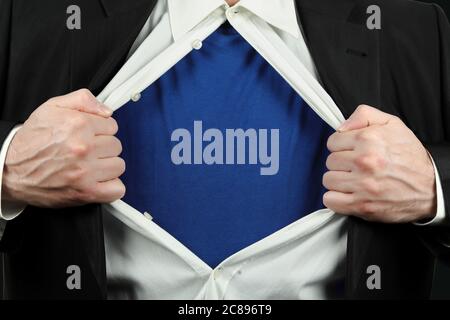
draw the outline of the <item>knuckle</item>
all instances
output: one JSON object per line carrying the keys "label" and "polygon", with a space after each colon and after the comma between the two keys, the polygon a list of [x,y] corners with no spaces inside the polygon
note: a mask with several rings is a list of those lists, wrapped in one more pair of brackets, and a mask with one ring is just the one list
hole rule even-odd
{"label": "knuckle", "polygon": [[126,188],[122,181],[120,180],[118,180],[118,190],[117,199],[120,199],[124,197],[126,192]]}
{"label": "knuckle", "polygon": [[328,150],[332,150],[335,143],[335,141],[337,137],[337,133],[333,133],[327,140],[327,148]]}
{"label": "knuckle", "polygon": [[328,170],[330,170],[333,163],[333,161],[332,154],[331,154],[327,157],[325,165]]}
{"label": "knuckle", "polygon": [[331,170],[332,168],[334,163],[338,162],[338,161],[336,153],[330,153],[326,160],[325,166],[326,164],[327,169]]}
{"label": "knuckle", "polygon": [[327,208],[334,211],[342,211],[343,209],[343,204],[338,202],[337,201],[333,196],[331,191],[325,192],[322,198],[323,205]]}
{"label": "knuckle", "polygon": [[116,150],[117,150],[116,154],[119,155],[121,154],[123,150],[123,146],[119,138],[114,137],[115,141],[114,139],[116,146]]}
{"label": "knuckle", "polygon": [[363,143],[370,143],[376,141],[378,137],[377,137],[376,133],[372,130],[367,130],[368,129],[364,130],[360,131],[362,132],[357,133],[355,137],[356,141]]}
{"label": "knuckle", "polygon": [[70,154],[76,158],[84,158],[90,153],[91,147],[86,143],[74,143],[69,147],[70,149]]}
{"label": "knuckle", "polygon": [[364,172],[367,172],[372,173],[377,171],[378,170],[383,168],[385,163],[383,159],[380,156],[373,152],[369,153],[358,156],[354,159],[354,163],[357,168]]}
{"label": "knuckle", "polygon": [[326,172],[323,176],[322,179],[322,183],[324,187],[328,189],[330,185],[330,172]]}
{"label": "knuckle", "polygon": [[84,128],[88,125],[88,121],[86,117],[82,114],[81,113],[79,114],[74,114],[71,118],[69,122],[69,125],[71,129],[77,131]]}
{"label": "knuckle", "polygon": [[84,203],[84,202],[81,191],[76,189],[71,189],[69,188],[66,193],[64,197],[62,197],[64,200],[70,203]]}
{"label": "knuckle", "polygon": [[113,159],[113,162],[108,166],[110,171],[111,169],[114,174],[115,178],[117,178],[122,175],[125,171],[126,169],[126,165],[125,160],[119,157],[117,157]]}
{"label": "knuckle", "polygon": [[326,192],[323,196],[323,200],[322,200],[325,207],[330,208],[332,205],[330,197],[328,192]]}
{"label": "knuckle", "polygon": [[88,90],[89,89],[84,88],[77,91],[77,94],[82,101],[89,101],[93,99],[94,97],[92,93]]}
{"label": "knuckle", "polygon": [[41,105],[44,106],[55,105],[56,103],[56,97],[53,97],[49,99],[43,104]]}
{"label": "knuckle", "polygon": [[85,89],[82,89],[77,92],[77,97],[79,101],[80,105],[85,106],[92,104],[96,102],[96,98],[95,97],[89,90]]}
{"label": "knuckle", "polygon": [[101,147],[107,149],[111,151],[111,157],[118,157],[122,152],[123,151],[123,147],[121,141],[116,137],[114,136],[110,136],[112,137],[108,137],[108,140],[102,141],[97,145],[97,147]]}
{"label": "knuckle", "polygon": [[126,170],[126,163],[124,159],[120,158],[118,158],[119,164],[118,163],[119,169],[120,174],[118,175],[122,175]]}
{"label": "knuckle", "polygon": [[373,202],[365,201],[361,201],[356,207],[357,211],[361,214],[368,218],[372,217],[377,213],[375,204]]}
{"label": "knuckle", "polygon": [[357,168],[358,168],[363,171],[370,171],[374,168],[371,167],[373,166],[371,157],[367,155],[363,155],[356,157],[354,161]]}
{"label": "knuckle", "polygon": [[363,115],[367,115],[369,113],[373,110],[373,108],[367,105],[363,104],[364,105],[359,105],[356,110],[356,112],[357,112]]}
{"label": "knuckle", "polygon": [[95,190],[93,189],[88,189],[88,190],[82,193],[83,201],[86,203],[93,203],[97,202],[97,198],[95,194]]}
{"label": "knuckle", "polygon": [[112,133],[112,135],[118,134],[117,133],[119,129],[117,121],[113,118],[109,118],[109,128]]}
{"label": "knuckle", "polygon": [[90,198],[89,194],[84,190],[73,190],[70,195],[70,197],[73,202],[82,204],[85,203],[89,203],[91,199]]}
{"label": "knuckle", "polygon": [[85,187],[80,193],[81,201],[85,202],[86,203],[93,203],[97,202],[97,198],[98,188],[96,185],[92,185]]}
{"label": "knuckle", "polygon": [[361,180],[361,185],[363,190],[369,194],[372,195],[376,196],[381,194],[381,188],[379,184],[375,179],[368,178]]}
{"label": "knuckle", "polygon": [[67,179],[70,185],[75,185],[81,182],[87,175],[87,171],[84,167],[80,166],[74,170],[68,172],[67,175]]}
{"label": "knuckle", "polygon": [[120,179],[116,179],[114,182],[114,187],[108,188],[108,190],[107,191],[103,190],[99,191],[100,196],[103,202],[110,202],[123,198],[126,192],[126,188],[122,181]]}
{"label": "knuckle", "polygon": [[403,123],[403,120],[398,116],[394,115],[390,115],[391,118],[390,121],[396,123],[394,122],[399,123]]}

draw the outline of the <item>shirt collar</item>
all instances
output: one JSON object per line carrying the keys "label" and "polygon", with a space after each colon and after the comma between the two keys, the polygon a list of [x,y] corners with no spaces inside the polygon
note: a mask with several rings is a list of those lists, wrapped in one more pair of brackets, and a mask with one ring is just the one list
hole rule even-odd
{"label": "shirt collar", "polygon": [[[168,0],[168,7],[173,37],[175,41],[191,30],[199,23],[215,10],[221,6],[226,6],[225,0]],[[241,0],[235,5],[244,7],[271,25],[277,28],[287,32],[297,38],[300,33],[294,0]]]}

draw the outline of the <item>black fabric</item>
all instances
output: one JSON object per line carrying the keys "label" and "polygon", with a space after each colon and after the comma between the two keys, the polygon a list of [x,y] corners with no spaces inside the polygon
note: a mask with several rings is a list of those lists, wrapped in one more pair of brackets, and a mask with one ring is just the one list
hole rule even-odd
{"label": "black fabric", "polygon": [[[0,0],[0,58],[0,106],[1,110],[0,139],[4,139],[12,126],[18,122],[24,122],[35,108],[52,96],[60,95],[85,87],[98,94],[122,65],[131,46],[152,10],[155,1],[137,0],[131,5],[123,6],[123,1],[106,0],[102,1],[82,0],[78,1],[66,0],[23,1]],[[83,207],[59,210],[48,210],[28,207],[20,217],[8,223],[0,247],[4,253],[4,299],[48,298],[57,299],[100,299],[106,297],[106,280],[103,235],[100,205],[91,205]],[[66,270],[69,265],[79,265],[82,275],[82,290],[68,290],[66,284]],[[82,13],[81,30],[67,30],[66,25],[66,10],[69,5],[79,5]]]}
{"label": "black fabric", "polygon": [[[443,12],[437,6],[405,0],[297,0],[298,15],[309,47],[324,86],[347,118],[361,102],[369,104],[401,117],[429,149],[437,163],[443,183],[447,211],[450,211],[450,149],[446,147],[450,142],[450,26]],[[131,3],[120,0],[44,0],[37,2],[22,0],[0,0],[0,140],[4,138],[14,124],[25,120],[33,110],[48,98],[85,87],[97,94],[121,67],[128,51],[155,4],[155,0],[136,0]],[[92,299],[106,297],[106,283],[101,213],[98,204],[62,210],[49,210],[30,207],[17,219],[9,222],[0,245],[5,254],[5,298],[31,298]],[[383,225],[352,218],[348,241],[346,297],[354,299],[405,298],[429,298],[435,260],[433,254],[445,259],[449,257],[449,249],[444,246],[450,231],[446,228],[421,228],[410,225]],[[74,3],[82,8],[82,30],[69,31],[66,27],[66,8]],[[66,267],[73,264],[80,265],[82,272],[82,290],[69,291],[66,286]],[[382,14],[382,30],[369,30],[366,26],[367,6],[379,4]],[[382,274],[382,290],[367,290],[367,269],[371,264],[380,266]]]}
{"label": "black fabric", "polygon": [[440,6],[445,12],[448,18],[449,16],[450,18],[450,2],[447,0],[419,0],[422,2],[430,3],[434,3]]}
{"label": "black fabric", "polygon": [[[435,6],[408,1],[344,1],[336,2],[331,0],[315,1],[298,1],[299,13],[312,55],[324,85],[347,118],[359,104],[363,103],[375,106],[386,112],[400,116],[430,150],[436,160],[443,181],[445,197],[448,202],[450,191],[446,186],[448,170],[444,163],[450,154],[448,149],[435,155],[434,148],[449,141],[448,131],[450,122],[446,118],[449,106],[448,91],[448,81],[450,74],[448,67],[450,36],[448,23],[443,13]],[[430,290],[434,261],[421,243],[434,244],[433,250],[446,257],[449,253],[442,244],[436,241],[436,235],[442,236],[441,228],[419,228],[408,225],[391,226],[369,223],[353,218],[348,244],[347,275],[347,298],[425,298]],[[368,290],[365,282],[367,268],[371,263],[380,266],[385,279],[382,290]],[[366,26],[366,10],[369,5],[379,5],[382,13],[382,30],[369,30]],[[444,234],[449,232],[445,227]]]}

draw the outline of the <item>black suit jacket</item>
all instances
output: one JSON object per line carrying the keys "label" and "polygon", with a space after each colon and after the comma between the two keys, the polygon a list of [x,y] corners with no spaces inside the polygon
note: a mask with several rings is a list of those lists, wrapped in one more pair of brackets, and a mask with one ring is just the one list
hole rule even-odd
{"label": "black suit jacket", "polygon": [[[329,92],[347,118],[361,102],[372,105],[386,112],[400,116],[424,143],[432,154],[437,164],[443,185],[447,210],[450,210],[450,26],[442,11],[436,6],[405,0],[296,0],[298,17],[325,89]],[[14,125],[25,121],[34,109],[49,98],[85,87],[98,94],[121,67],[132,44],[155,5],[156,0],[42,0],[38,1],[18,0],[0,0],[0,142]],[[101,207],[97,204],[83,207],[55,210],[28,207],[20,217],[8,223],[0,246],[4,254],[5,298],[54,298],[65,299],[106,298],[106,281]],[[429,298],[436,255],[444,259],[450,255],[444,244],[450,244],[449,228],[421,228],[410,225],[388,225],[366,222],[352,217],[348,237],[347,276],[345,292],[347,298]],[[74,3],[82,8],[82,29],[71,31],[66,28],[66,8]],[[379,4],[382,14],[382,29],[373,31],[366,28],[367,6]],[[68,265],[79,265],[82,272],[82,290],[68,290],[66,284]],[[366,285],[367,269],[371,264],[381,267],[382,290],[369,290]]]}

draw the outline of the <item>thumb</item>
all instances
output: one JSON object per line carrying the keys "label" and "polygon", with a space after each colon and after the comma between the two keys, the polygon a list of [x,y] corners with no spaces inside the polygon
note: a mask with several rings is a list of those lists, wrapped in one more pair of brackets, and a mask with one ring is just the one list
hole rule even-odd
{"label": "thumb", "polygon": [[96,115],[107,118],[111,117],[113,111],[109,108],[103,104],[99,102],[91,92],[87,89],[81,89],[76,91],[75,91],[68,94],[50,99],[49,103],[55,104],[56,106],[66,108]]}
{"label": "thumb", "polygon": [[356,130],[365,128],[374,125],[383,125],[387,123],[393,116],[368,105],[360,105],[355,111],[336,131],[341,132]]}

